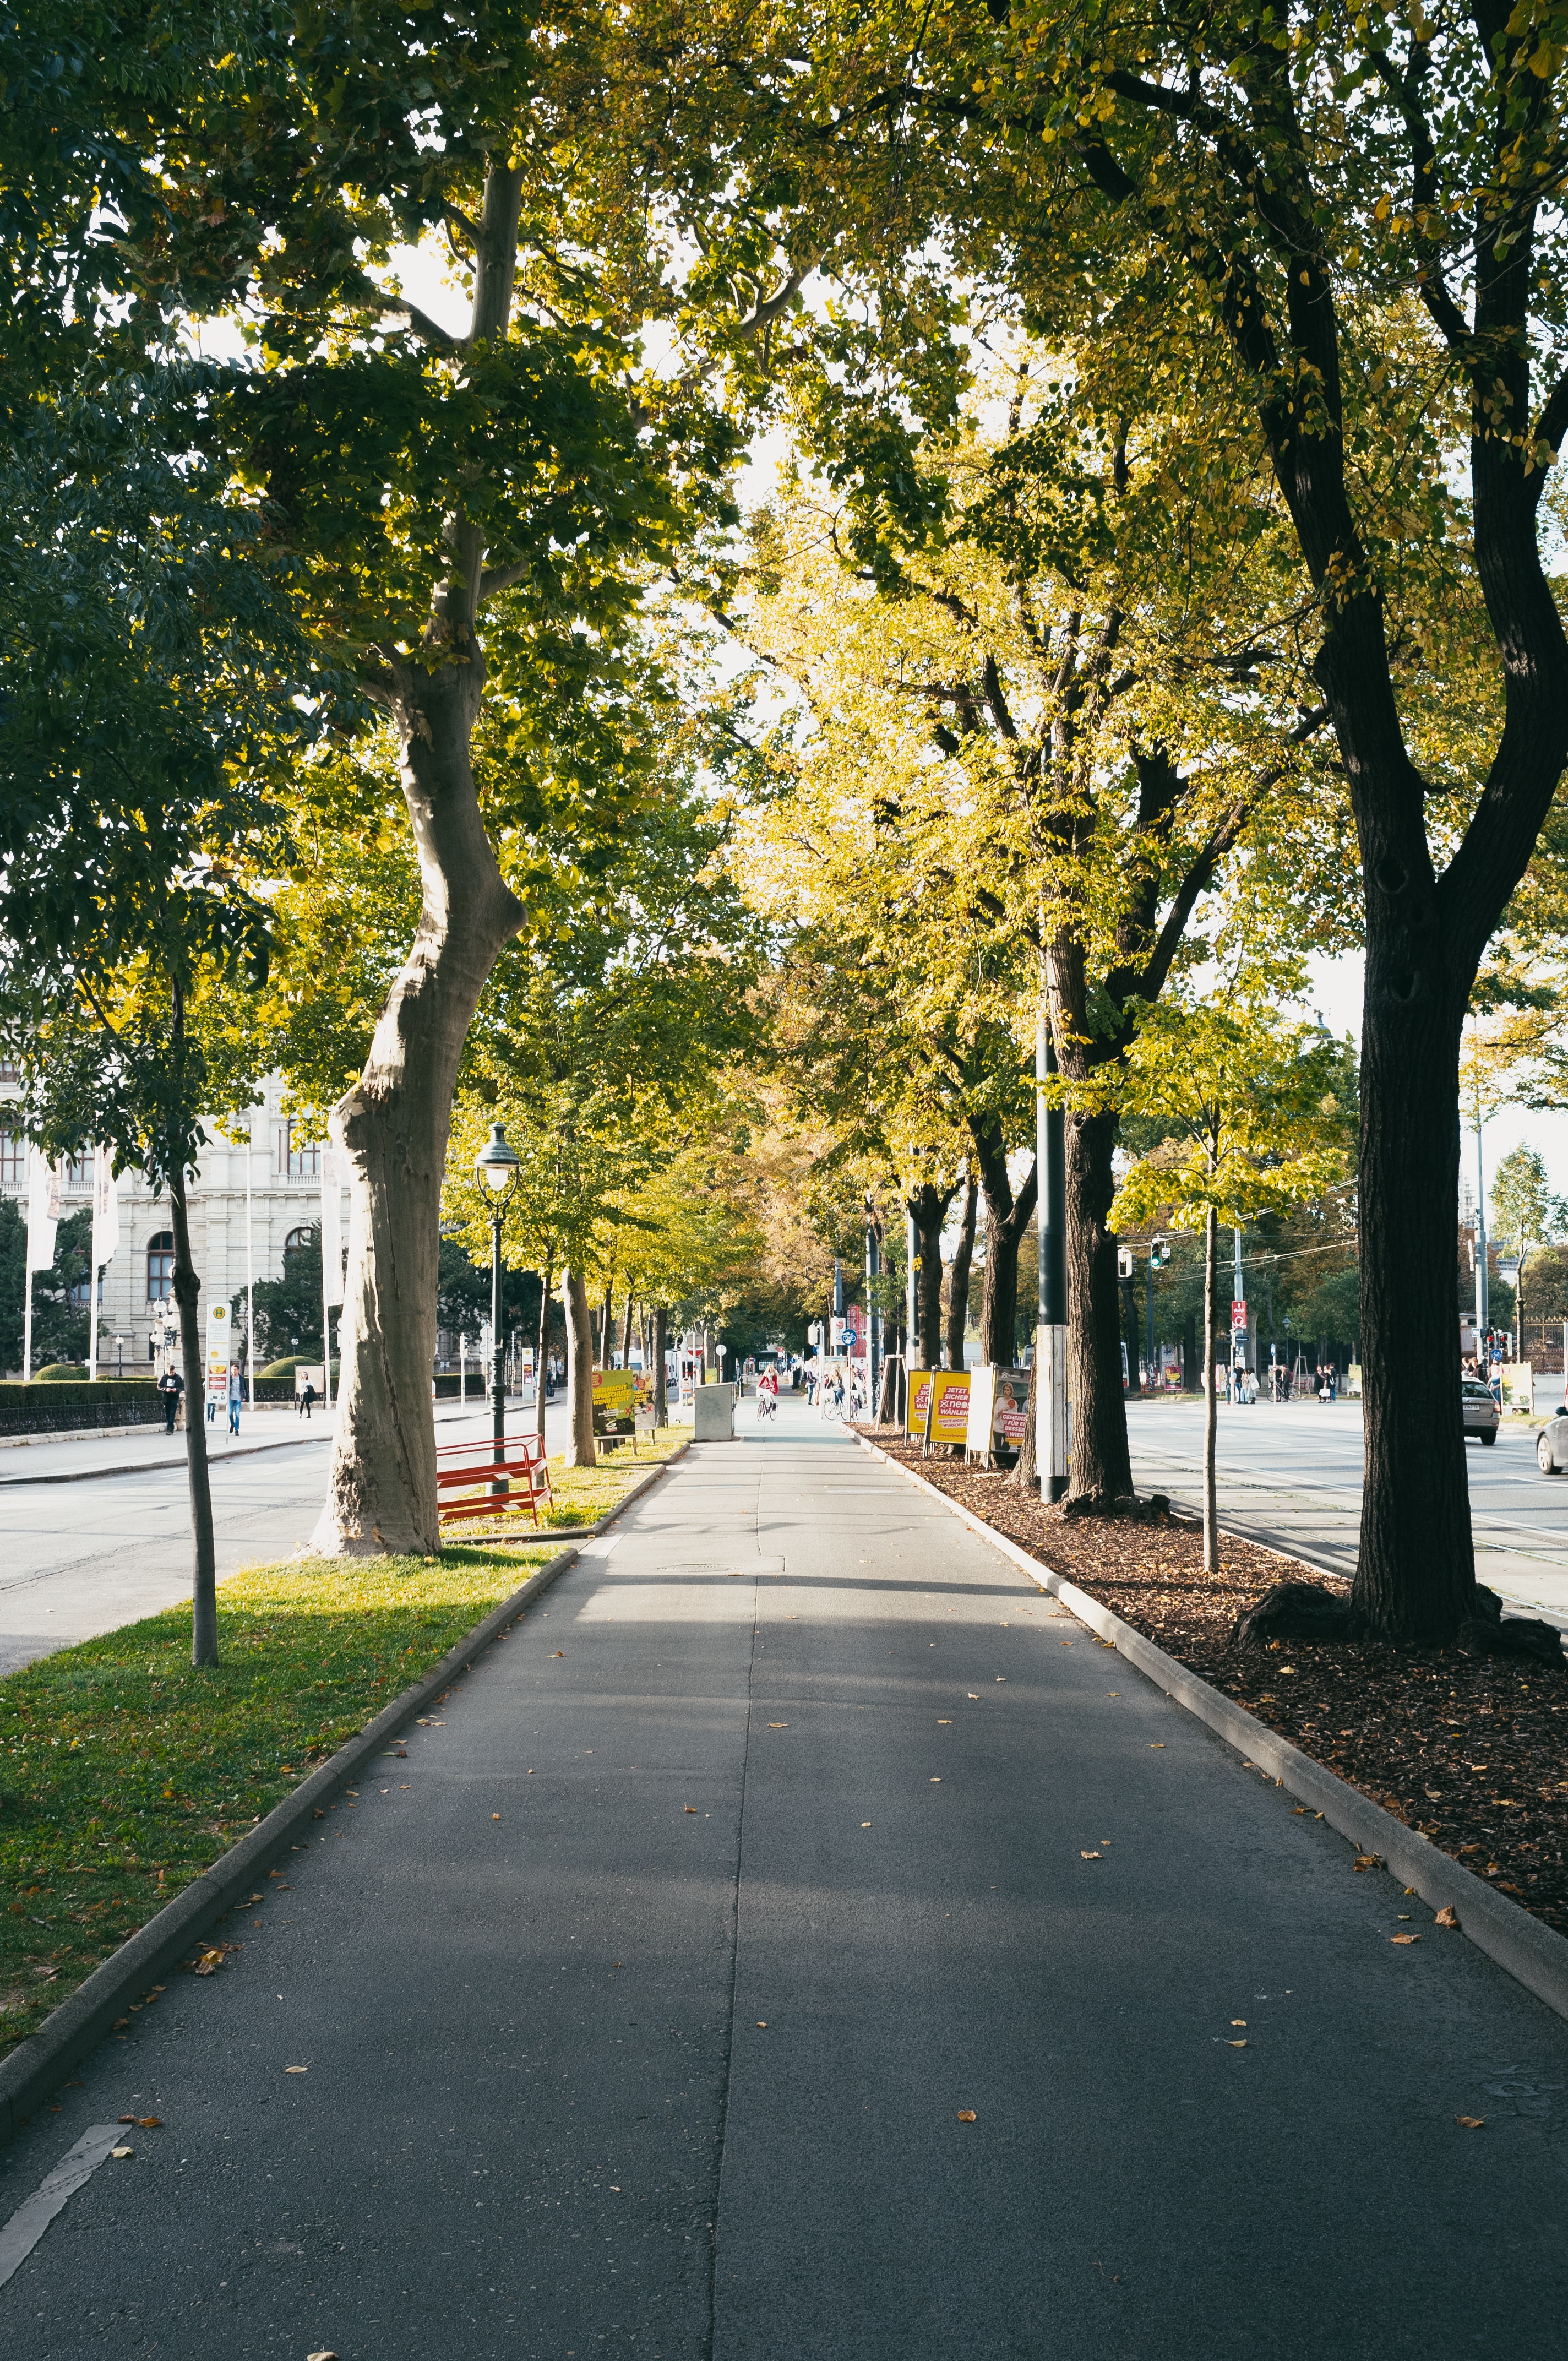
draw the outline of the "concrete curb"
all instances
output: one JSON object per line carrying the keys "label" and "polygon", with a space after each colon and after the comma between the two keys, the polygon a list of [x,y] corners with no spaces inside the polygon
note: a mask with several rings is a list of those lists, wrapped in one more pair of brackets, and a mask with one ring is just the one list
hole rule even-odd
{"label": "concrete curb", "polygon": [[1568,2019],[1568,1940],[1283,1738],[1077,1587],[958,1502],[894,1459],[864,1436],[856,1435],[862,1448],[927,1494],[994,1547],[1166,1693],[1240,1752],[1246,1766],[1268,1775],[1365,1853],[1376,1853],[1390,1873],[1435,1909],[1452,1905],[1468,1939],[1558,2015]]}
{"label": "concrete curb", "polygon": [[[536,1571],[439,1660],[432,1669],[393,1700],[267,1816],[94,1970],[38,2029],[0,2061],[0,2148],[4,2147],[53,2088],[110,2031],[127,2003],[171,1968],[208,1927],[227,1911],[334,1791],[347,1784],[401,1726],[439,1696],[578,1558],[576,1547],[566,1547]],[[599,1534],[690,1447],[684,1443],[672,1456],[655,1466],[587,1532]]]}

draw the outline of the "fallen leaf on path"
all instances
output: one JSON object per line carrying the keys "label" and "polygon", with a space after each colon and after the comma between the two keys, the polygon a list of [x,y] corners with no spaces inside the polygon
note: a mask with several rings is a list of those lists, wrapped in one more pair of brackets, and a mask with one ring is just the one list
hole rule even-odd
{"label": "fallen leaf on path", "polygon": [[868,1821],[861,1824],[863,1829],[868,1829],[872,1826],[872,1822]]}
{"label": "fallen leaf on path", "polygon": [[940,1775],[937,1775],[930,1778],[927,1784],[941,1784]]}
{"label": "fallen leaf on path", "polygon": [[1415,1944],[1421,1939],[1420,1936],[1412,1933],[1398,1934],[1389,1939],[1393,1945],[1405,1946]]}
{"label": "fallen leaf on path", "polygon": [[552,1659],[560,1657],[564,1655],[564,1651],[552,1652]]}
{"label": "fallen leaf on path", "polygon": [[1482,2128],[1486,2119],[1462,2114],[1454,2118],[1456,2125],[1464,2128]]}
{"label": "fallen leaf on path", "polygon": [[492,1813],[491,1817],[493,1821],[499,1821],[501,1817],[498,1811],[497,1813]]}
{"label": "fallen leaf on path", "polygon": [[977,2111],[970,2109],[958,2111],[958,2120],[962,2123],[973,2123],[977,2121]]}
{"label": "fallen leaf on path", "polygon": [[118,2159],[131,2158],[135,2153],[134,2149],[127,2146],[115,2147],[111,2151],[112,2158]]}
{"label": "fallen leaf on path", "polygon": [[1164,1751],[1166,1741],[1151,1742],[1149,1751]]}
{"label": "fallen leaf on path", "polygon": [[1460,1930],[1460,1921],[1455,1905],[1449,1905],[1444,1906],[1435,1915],[1434,1925],[1455,1930]]}
{"label": "fallen leaf on path", "polygon": [[1374,1852],[1357,1855],[1353,1863],[1353,1869],[1356,1872],[1369,1871],[1382,1866],[1381,1857]]}
{"label": "fallen leaf on path", "polygon": [[768,2029],[768,2021],[761,2020],[756,2021],[758,2029]]}
{"label": "fallen leaf on path", "polygon": [[307,2356],[307,2361],[338,2361],[338,2357],[334,2350],[323,2349]]}
{"label": "fallen leaf on path", "polygon": [[1226,2045],[1238,2048],[1248,2046],[1248,2041],[1245,2038],[1231,2041]]}
{"label": "fallen leaf on path", "polygon": [[124,2114],[116,2118],[117,2123],[127,2125],[133,2125],[137,2121],[133,2114]]}
{"label": "fallen leaf on path", "polygon": [[135,2119],[139,2128],[152,2128],[162,2127],[162,2119],[159,2118],[153,2114],[144,2118]]}
{"label": "fallen leaf on path", "polygon": [[289,2074],[304,2074],[310,2070],[304,2066],[287,2066],[284,2070]]}
{"label": "fallen leaf on path", "polygon": [[1102,1859],[1102,1854],[1098,1851],[1080,1850],[1080,1858],[1086,1861],[1096,1861]]}
{"label": "fallen leaf on path", "polygon": [[938,1726],[951,1726],[950,1718],[938,1718]]}
{"label": "fallen leaf on path", "polygon": [[1231,2021],[1233,2027],[1239,2028],[1245,2028],[1247,2021],[1245,2020],[1234,2019]]}
{"label": "fallen leaf on path", "polygon": [[687,1806],[683,1808],[686,1814],[695,1816],[696,1811],[696,1807]]}
{"label": "fallen leaf on path", "polygon": [[771,1723],[767,1726],[773,1730],[780,1730],[788,1729],[789,1725],[782,1723]]}

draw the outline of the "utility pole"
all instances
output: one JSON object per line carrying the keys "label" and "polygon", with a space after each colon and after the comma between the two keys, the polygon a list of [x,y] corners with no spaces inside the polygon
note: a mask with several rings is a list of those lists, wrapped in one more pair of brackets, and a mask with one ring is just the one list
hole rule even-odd
{"label": "utility pole", "polygon": [[868,1193],[864,1201],[865,1239],[865,1291],[868,1417],[874,1420],[877,1414],[877,1375],[881,1344],[881,1314],[874,1305],[874,1281],[880,1274],[880,1258],[872,1201]]}
{"label": "utility pole", "polygon": [[1038,1280],[1037,1290],[1036,1414],[1036,1455],[1042,1498],[1054,1502],[1063,1498],[1068,1483],[1067,1291],[1065,1259],[1065,1139],[1062,1110],[1047,1107],[1044,1085],[1057,1072],[1042,960],[1036,1032],[1036,1119]]}

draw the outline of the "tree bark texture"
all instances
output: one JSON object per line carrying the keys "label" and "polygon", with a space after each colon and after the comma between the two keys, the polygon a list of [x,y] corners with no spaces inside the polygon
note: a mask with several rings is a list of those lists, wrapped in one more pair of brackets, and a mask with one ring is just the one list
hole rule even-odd
{"label": "tree bark texture", "polygon": [[972,1176],[967,1180],[959,1235],[948,1276],[947,1365],[952,1370],[964,1368],[964,1347],[967,1326],[970,1279],[977,1226],[978,1184]]}
{"label": "tree bark texture", "polygon": [[567,1345],[567,1416],[568,1436],[565,1458],[568,1467],[591,1466],[598,1463],[592,1420],[592,1386],[594,1361],[593,1321],[585,1281],[579,1270],[570,1268],[563,1273],[562,1290]]}
{"label": "tree bark texture", "polygon": [[980,1322],[980,1359],[999,1367],[1013,1367],[1016,1352],[1017,1275],[1020,1245],[1035,1209],[1038,1180],[1037,1163],[1034,1161],[1015,1197],[1008,1171],[1005,1144],[999,1129],[979,1128],[973,1136],[985,1203],[985,1259]]}
{"label": "tree bark texture", "polygon": [[653,1396],[658,1422],[662,1426],[667,1423],[667,1388],[666,1367],[667,1335],[667,1312],[665,1307],[658,1305],[653,1312],[652,1354],[653,1367]]}
{"label": "tree bark texture", "polygon": [[1069,1362],[1072,1427],[1068,1498],[1110,1501],[1130,1495],[1133,1489],[1124,1400],[1121,1374],[1122,1310],[1116,1263],[1117,1239],[1108,1222],[1114,1189],[1113,1160],[1117,1118],[1110,1112],[1087,1115],[1069,1111],[1064,1124],[1067,1208],[1067,1254],[1069,1310]]}
{"label": "tree bark texture", "polygon": [[[440,1204],[456,1071],[468,1027],[496,957],[521,923],[524,909],[505,884],[483,823],[472,770],[471,741],[486,681],[477,622],[483,584],[483,534],[460,510],[450,521],[453,572],[437,590],[418,660],[383,645],[365,685],[389,714],[400,747],[400,779],[420,870],[422,903],[412,946],[379,1018],[362,1075],[333,1111],[329,1129],[346,1157],[351,1195],[348,1269],[340,1330],[340,1386],[332,1468],[313,1544],[323,1554],[434,1553],[439,1541],[431,1378],[435,1339]],[[484,344],[505,337],[512,302],[521,173],[498,167],[488,173],[477,242],[471,340]]]}
{"label": "tree bark texture", "polygon": [[916,1313],[922,1368],[934,1369],[940,1366],[942,1333],[942,1278],[941,1238],[946,1218],[958,1185],[956,1180],[943,1189],[927,1180],[906,1201],[916,1228],[918,1258]]}
{"label": "tree bark texture", "polygon": [[554,1282],[553,1269],[547,1265],[539,1274],[541,1286],[536,1369],[535,1433],[542,1445],[545,1432],[545,1363],[548,1347],[549,1318]]}
{"label": "tree bark texture", "polygon": [[1206,1211],[1204,1242],[1204,1396],[1203,1570],[1208,1574],[1219,1573],[1216,1473],[1217,1389],[1214,1355],[1217,1224],[1215,1210],[1212,1205]]}
{"label": "tree bark texture", "polygon": [[1011,1488],[1029,1491],[1039,1490],[1039,1473],[1036,1451],[1036,1428],[1039,1383],[1042,1356],[1037,1337],[1036,1345],[1031,1361],[1024,1440],[1016,1461],[1006,1480]]}
{"label": "tree bark texture", "polygon": [[193,1612],[192,1662],[200,1668],[216,1665],[218,1659],[215,1595],[215,1552],[204,1417],[205,1360],[199,1315],[200,1281],[191,1250],[187,1197],[183,1172],[176,1171],[170,1181],[171,1216],[175,1244],[172,1285],[179,1313],[182,1370],[185,1389],[187,1470],[192,1512],[193,1548],[192,1593]]}

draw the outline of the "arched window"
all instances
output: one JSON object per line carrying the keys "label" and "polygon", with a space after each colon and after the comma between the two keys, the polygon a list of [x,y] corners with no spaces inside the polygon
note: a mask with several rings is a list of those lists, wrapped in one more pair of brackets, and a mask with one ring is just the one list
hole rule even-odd
{"label": "arched window", "polygon": [[286,1257],[290,1254],[309,1249],[316,1243],[314,1231],[309,1226],[295,1227],[289,1233],[284,1241],[284,1253]]}
{"label": "arched window", "polygon": [[149,1303],[164,1302],[171,1300],[174,1262],[174,1238],[172,1233],[165,1231],[155,1235],[148,1244],[148,1300]]}

